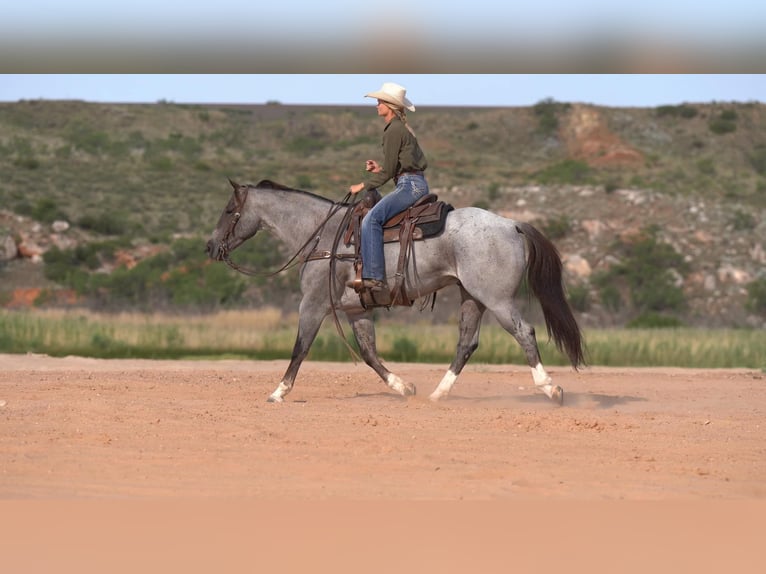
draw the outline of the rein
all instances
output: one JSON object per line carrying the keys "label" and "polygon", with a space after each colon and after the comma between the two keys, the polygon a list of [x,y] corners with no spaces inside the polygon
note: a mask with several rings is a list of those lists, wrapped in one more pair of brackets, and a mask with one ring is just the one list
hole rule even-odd
{"label": "rein", "polygon": [[[357,196],[348,192],[341,202],[334,203],[323,220],[309,238],[287,262],[274,272],[258,272],[241,266],[231,260],[228,248],[228,240],[235,228],[247,199],[247,192],[238,204],[232,220],[222,240],[222,260],[231,268],[245,275],[269,277],[274,276],[295,266],[308,261],[330,259],[329,288],[330,305],[335,326],[343,342],[356,362],[362,359],[347,341],[341,325],[337,315],[337,308],[333,296],[337,279],[335,271],[337,260],[342,259],[356,259],[354,254],[337,254],[337,248],[343,234],[344,228],[350,218]],[[347,206],[347,210],[335,236],[331,251],[316,251],[315,248],[327,223],[343,206]],[[314,247],[307,256],[300,256],[313,241]]]}
{"label": "rein", "polygon": [[[322,231],[329,220],[344,206],[351,196],[349,192],[341,202],[334,203],[326,216],[309,238],[288,261],[277,270],[270,272],[260,272],[243,267],[231,260],[228,248],[228,241],[240,219],[242,210],[247,199],[247,192],[238,204],[232,220],[221,242],[223,252],[221,258],[229,267],[245,275],[252,276],[270,277],[278,274],[306,261],[324,259],[348,258],[348,256],[340,255],[336,253],[337,242],[333,244],[333,251],[317,252],[313,250],[307,256],[301,257],[301,255],[312,242],[316,245],[320,240]],[[353,202],[347,205],[350,213]]]}

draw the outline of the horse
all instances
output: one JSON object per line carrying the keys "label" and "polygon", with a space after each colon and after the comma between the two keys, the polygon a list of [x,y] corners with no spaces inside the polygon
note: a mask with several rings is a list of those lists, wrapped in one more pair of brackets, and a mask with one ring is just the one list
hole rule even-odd
{"label": "horse", "polygon": [[[460,293],[459,334],[456,352],[449,368],[428,399],[436,402],[449,394],[466,364],[479,345],[480,324],[488,310],[523,349],[536,388],[559,405],[563,404],[564,390],[554,383],[542,364],[534,327],[525,321],[513,298],[525,277],[530,290],[540,303],[549,339],[553,339],[558,350],[566,354],[574,370],[584,364],[584,343],[580,329],[566,298],[559,252],[550,240],[530,223],[512,220],[474,206],[452,209],[447,216],[444,229],[439,235],[414,242],[405,276],[405,287],[412,300],[428,296],[450,285],[457,285]],[[372,309],[363,305],[357,292],[346,284],[356,277],[353,260],[353,249],[338,240],[347,221],[348,200],[337,202],[307,191],[293,189],[265,180],[257,184],[240,184],[229,179],[233,192],[206,246],[209,259],[231,263],[229,254],[263,229],[273,233],[294,256],[294,260],[301,265],[300,274],[301,297],[297,334],[287,370],[267,401],[280,403],[292,389],[299,370],[325,318],[332,312],[337,322],[337,312],[345,313],[362,358],[393,391],[405,397],[416,394],[416,387],[392,372],[384,365],[377,353]],[[387,242],[384,249],[389,284],[395,273],[399,244]]]}

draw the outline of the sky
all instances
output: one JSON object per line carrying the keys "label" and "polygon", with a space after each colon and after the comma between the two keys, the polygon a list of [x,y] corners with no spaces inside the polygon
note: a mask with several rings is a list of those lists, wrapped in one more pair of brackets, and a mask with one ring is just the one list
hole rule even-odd
{"label": "sky", "polygon": [[745,72],[766,69],[763,56],[766,43],[766,2],[755,0],[643,0],[635,3],[612,0],[549,0],[545,2],[515,2],[507,0],[474,0],[468,3],[433,0],[366,2],[299,0],[258,1],[248,0],[134,0],[125,3],[97,0],[27,0],[4,3],[0,10],[0,71],[29,72],[239,72],[368,72],[372,71],[493,72],[576,72],[623,68],[629,71]]}
{"label": "sky", "polygon": [[611,0],[550,0],[546,2],[510,2],[506,0],[473,0],[470,4],[437,0],[390,0],[385,3],[351,3],[341,0],[281,0],[277,2],[256,2],[249,0],[134,0],[130,2],[105,2],[101,0],[24,0],[5,7],[0,22],[0,35],[48,35],[118,33],[132,34],[136,31],[169,35],[190,31],[213,30],[267,34],[287,39],[296,32],[317,31],[322,28],[352,34],[355,27],[365,29],[368,34],[376,27],[405,28],[421,34],[437,33],[452,34],[482,30],[513,34],[571,34],[609,27],[620,33],[630,30],[654,28],[678,33],[681,29],[706,36],[764,30],[766,12],[765,3],[752,0],[650,0],[628,3]]}
{"label": "sky", "polygon": [[652,107],[685,103],[734,102],[766,102],[766,75],[754,74],[511,74],[159,74],[0,74],[0,101],[75,99],[93,102],[152,103],[163,101],[175,103],[231,103],[260,104],[267,103],[323,105],[374,105],[364,94],[378,89],[388,80],[406,87],[408,97],[416,106],[530,106],[548,98],[561,102],[582,103],[613,107]]}

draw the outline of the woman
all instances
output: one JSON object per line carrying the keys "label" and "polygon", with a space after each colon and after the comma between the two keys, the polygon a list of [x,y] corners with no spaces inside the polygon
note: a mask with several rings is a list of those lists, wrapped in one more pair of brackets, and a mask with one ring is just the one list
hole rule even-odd
{"label": "woman", "polygon": [[386,280],[383,239],[383,224],[390,218],[406,209],[430,191],[424,175],[427,161],[414,133],[407,123],[406,111],[415,112],[415,107],[406,97],[406,88],[394,83],[384,83],[380,90],[364,95],[377,100],[377,113],[385,122],[382,141],[383,153],[382,164],[372,160],[366,160],[365,170],[370,173],[363,182],[350,186],[349,191],[353,194],[378,188],[393,178],[395,186],[393,192],[383,197],[367,214],[363,220],[361,233],[362,273],[362,284],[348,283],[359,291],[367,289],[374,293],[375,300],[385,304],[391,300],[390,293]]}

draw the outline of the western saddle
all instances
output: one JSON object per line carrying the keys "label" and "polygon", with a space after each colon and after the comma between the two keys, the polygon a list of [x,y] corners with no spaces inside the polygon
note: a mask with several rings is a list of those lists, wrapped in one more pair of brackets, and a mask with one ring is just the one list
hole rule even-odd
{"label": "western saddle", "polygon": [[398,242],[400,246],[394,286],[391,292],[390,301],[377,301],[375,293],[362,288],[362,261],[360,248],[361,228],[362,220],[367,213],[382,197],[377,190],[371,190],[366,192],[361,201],[354,206],[343,239],[346,246],[355,245],[354,264],[356,272],[355,290],[359,293],[362,304],[365,308],[380,306],[412,306],[414,299],[410,298],[405,287],[405,271],[408,265],[413,242],[437,235],[443,231],[447,215],[454,207],[438,199],[438,195],[430,193],[422,197],[410,207],[389,219],[383,226],[383,243]]}

